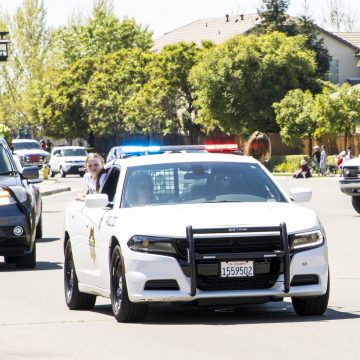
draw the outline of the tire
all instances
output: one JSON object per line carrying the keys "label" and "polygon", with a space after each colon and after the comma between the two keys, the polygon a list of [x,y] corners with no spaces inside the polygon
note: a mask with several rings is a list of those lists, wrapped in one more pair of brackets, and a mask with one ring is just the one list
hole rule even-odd
{"label": "tire", "polygon": [[49,167],[49,177],[55,177],[56,174],[51,170],[51,167]]}
{"label": "tire", "polygon": [[352,204],[354,209],[359,213],[360,213],[360,196],[352,196]]}
{"label": "tire", "polygon": [[70,310],[90,310],[94,308],[96,300],[96,296],[92,294],[88,294],[80,292],[78,286],[78,280],[76,274],[75,267],[73,259],[71,245],[69,240],[65,249],[64,272],[64,282],[65,300],[67,305]]}
{"label": "tire", "polygon": [[84,177],[85,173],[83,172],[81,172],[79,173],[80,177]]}
{"label": "tire", "polygon": [[321,315],[326,311],[328,303],[330,290],[330,277],[328,276],[327,290],[325,294],[320,296],[301,298],[292,297],[292,304],[295,311],[299,316],[317,316]]}
{"label": "tire", "polygon": [[131,302],[128,297],[125,275],[123,269],[122,259],[120,247],[118,244],[112,252],[110,268],[110,294],[113,313],[118,322],[140,322],[146,317],[148,306],[147,304],[139,304]]}
{"label": "tire", "polygon": [[23,256],[20,256],[16,258],[16,268],[21,269],[32,269],[36,267],[36,240],[33,245],[32,252]]}
{"label": "tire", "polygon": [[60,174],[62,178],[65,178],[67,174],[65,171],[64,172],[62,168],[60,168]]}
{"label": "tire", "polygon": [[43,234],[42,229],[42,215],[41,213],[39,220],[39,221],[36,227],[36,236],[35,234],[36,239],[41,239]]}

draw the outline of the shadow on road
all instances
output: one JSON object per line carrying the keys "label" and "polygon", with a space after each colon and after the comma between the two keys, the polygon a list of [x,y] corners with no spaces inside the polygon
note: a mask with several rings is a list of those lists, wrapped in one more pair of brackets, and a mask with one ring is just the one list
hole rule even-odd
{"label": "shadow on road", "polygon": [[44,237],[40,239],[35,240],[38,242],[36,243],[47,243],[55,241],[60,240],[60,237]]}
{"label": "shadow on road", "polygon": [[[353,312],[344,312],[334,307],[329,307],[323,316],[298,316],[295,312],[290,302],[281,302],[277,303],[258,305],[250,305],[234,307],[214,307],[208,308],[189,305],[170,305],[166,304],[156,305],[150,305],[148,314],[143,323],[145,325],[197,325],[201,324],[206,325],[224,325],[247,324],[280,323],[300,323],[326,321],[324,322],[339,320],[360,319],[360,308]],[[112,312],[111,305],[96,305],[93,311],[104,315],[113,316]]]}
{"label": "shadow on road", "polygon": [[27,271],[27,272],[31,271],[54,270],[58,270],[63,268],[63,264],[62,263],[54,262],[39,261],[38,263],[37,261],[36,268],[34,269],[17,269],[15,264],[8,264],[0,262],[0,272],[11,272],[18,271],[16,272],[23,271]]}

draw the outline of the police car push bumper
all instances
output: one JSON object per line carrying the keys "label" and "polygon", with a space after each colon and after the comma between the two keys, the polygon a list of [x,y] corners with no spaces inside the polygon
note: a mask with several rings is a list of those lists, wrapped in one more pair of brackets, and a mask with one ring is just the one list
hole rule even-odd
{"label": "police car push bumper", "polygon": [[[268,232],[278,231],[281,235],[283,243],[283,251],[269,252],[217,254],[215,259],[219,262],[234,259],[279,258],[283,264],[283,272],[279,274],[273,286],[266,289],[205,291],[197,289],[196,285],[198,261],[216,255],[206,254],[196,254],[195,247],[194,235],[200,234],[229,231],[236,232],[235,228],[219,229],[193,229],[190,225],[187,229],[187,237],[189,241],[189,253],[190,277],[185,275],[177,260],[172,257],[142,253],[126,250],[126,275],[129,299],[134,302],[155,302],[160,301],[165,302],[180,301],[185,302],[200,299],[223,298],[250,298],[258,297],[275,298],[310,296],[318,296],[326,293],[328,280],[327,251],[326,245],[307,250],[296,252],[290,257],[289,247],[285,223],[277,227],[260,228],[262,232]],[[178,285],[178,289],[165,290],[167,289],[147,290],[146,284],[153,282],[169,284],[169,280]],[[291,284],[293,279],[311,275],[318,280],[310,285],[303,284]],[[255,228],[248,228],[247,231],[260,230]]]}

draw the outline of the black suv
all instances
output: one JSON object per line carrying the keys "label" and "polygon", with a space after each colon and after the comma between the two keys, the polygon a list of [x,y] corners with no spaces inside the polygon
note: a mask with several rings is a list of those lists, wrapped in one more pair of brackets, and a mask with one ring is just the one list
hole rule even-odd
{"label": "black suv", "polygon": [[19,161],[15,159],[6,141],[0,137],[0,256],[4,256],[5,263],[15,263],[17,268],[26,268],[30,269],[36,267],[36,239],[42,238],[42,206],[41,195],[38,188],[32,182],[39,182],[39,171],[37,166],[30,166],[22,169]]}

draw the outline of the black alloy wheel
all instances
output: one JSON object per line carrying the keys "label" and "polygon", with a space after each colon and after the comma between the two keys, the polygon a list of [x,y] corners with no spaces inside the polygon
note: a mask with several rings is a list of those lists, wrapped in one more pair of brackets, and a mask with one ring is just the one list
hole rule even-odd
{"label": "black alloy wheel", "polygon": [[65,297],[66,303],[69,309],[74,310],[90,310],[94,308],[96,300],[96,296],[92,294],[83,293],[79,291],[78,285],[78,281],[75,269],[70,241],[68,241],[65,251],[64,272],[64,285]]}
{"label": "black alloy wheel", "polygon": [[129,300],[127,291],[126,282],[122,260],[120,246],[116,245],[112,252],[110,268],[111,294],[111,301],[113,313],[118,322],[139,322],[143,320],[147,314],[148,304],[143,304],[134,303]]}

